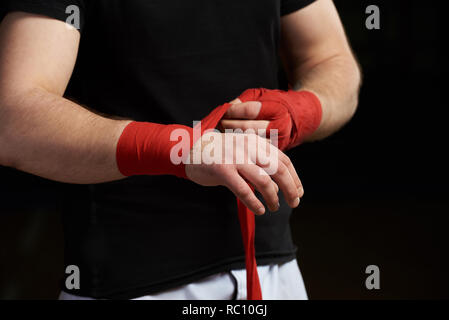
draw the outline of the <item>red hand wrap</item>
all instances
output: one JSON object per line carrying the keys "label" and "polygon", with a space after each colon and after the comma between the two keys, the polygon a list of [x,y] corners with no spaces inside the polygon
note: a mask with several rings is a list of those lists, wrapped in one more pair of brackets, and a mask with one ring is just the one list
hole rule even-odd
{"label": "red hand wrap", "polygon": [[[193,134],[194,129],[183,126],[133,122],[126,127],[119,140],[117,148],[117,163],[120,171],[124,176],[139,175],[158,175],[169,174],[187,178],[185,172],[185,162],[192,146],[199,137],[207,130],[215,128],[231,105],[226,104],[217,108],[201,121],[201,132],[198,137]],[[243,102],[248,101],[262,101],[262,109],[257,119],[269,120],[268,134],[270,129],[279,129],[279,148],[284,149],[298,145],[318,128],[321,120],[321,105],[317,97],[309,92],[284,91],[260,89],[251,89],[244,92],[240,98]],[[247,275],[247,300],[261,300],[262,296],[256,263],[254,242],[255,232],[255,215],[237,199],[239,217],[245,253],[245,259]],[[182,140],[187,141],[180,149],[176,149],[177,160],[185,160],[178,164],[174,164],[172,150]],[[188,137],[183,136],[181,131],[171,139],[172,132],[177,129],[182,129],[188,133]]]}
{"label": "red hand wrap", "polygon": [[[119,170],[124,176],[143,175],[173,175],[187,179],[185,172],[185,162],[193,145],[193,129],[189,127],[178,125],[162,125],[153,123],[137,122],[131,122],[124,130],[118,142],[116,157]],[[183,161],[177,164],[173,163],[171,157],[172,150],[176,145],[183,148],[175,148],[172,152],[179,151],[176,158]],[[174,136],[172,140],[176,141],[171,141],[172,132]],[[180,135],[175,134],[180,132]],[[174,130],[181,129],[178,131]]]}
{"label": "red hand wrap", "polygon": [[[255,237],[255,214],[248,209],[239,199],[237,199],[238,215],[241,231],[245,254],[245,258],[247,282],[247,300],[262,300],[262,293],[257,269],[257,265],[255,255],[255,245],[254,241]],[[201,122],[203,132],[206,130],[216,127],[227,111],[231,106],[231,104],[226,104],[219,107],[214,110],[205,118]]]}
{"label": "red hand wrap", "polygon": [[270,123],[267,129],[268,136],[271,129],[278,129],[278,148],[284,150],[292,148],[300,144],[317,130],[321,122],[322,114],[321,104],[318,98],[312,93],[308,91],[297,91],[291,90],[287,91],[275,90],[262,89],[250,89],[245,91],[239,98],[242,102],[253,101],[259,101],[263,104],[261,110],[256,120],[268,120]]}
{"label": "red hand wrap", "polygon": [[[215,128],[231,105],[225,104],[215,109],[205,118],[201,122],[201,130],[199,134],[194,133],[194,129],[185,126],[175,125],[163,125],[151,123],[135,122],[130,123],[124,130],[118,142],[116,155],[118,168],[124,176],[141,175],[175,175],[182,178],[187,178],[185,171],[185,161],[194,143],[207,130]],[[244,204],[237,200],[238,210],[238,215],[240,223],[245,253],[245,259],[247,274],[247,294],[248,300],[258,300],[262,299],[255,255],[254,241],[255,229],[255,218],[253,213],[246,208]],[[173,164],[172,148],[178,159],[183,161],[178,164]],[[173,148],[179,144],[182,138],[184,142],[180,148]],[[171,138],[172,134],[177,129],[183,129],[176,134]],[[188,132],[188,136],[181,135]]]}
{"label": "red hand wrap", "polygon": [[192,147],[197,140],[203,135],[206,130],[214,129],[217,125],[231,105],[225,104],[215,109],[205,118],[200,122],[201,126],[201,130],[181,125],[164,125],[152,123],[140,122],[131,122],[124,130],[118,142],[116,157],[119,170],[124,176],[143,175],[174,175],[183,178],[187,178],[185,171],[185,163]]}

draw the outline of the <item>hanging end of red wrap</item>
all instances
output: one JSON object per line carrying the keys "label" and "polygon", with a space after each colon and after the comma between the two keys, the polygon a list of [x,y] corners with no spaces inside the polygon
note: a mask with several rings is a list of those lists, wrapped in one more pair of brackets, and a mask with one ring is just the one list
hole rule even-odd
{"label": "hanging end of red wrap", "polygon": [[245,259],[247,279],[247,300],[262,300],[262,293],[257,269],[257,265],[255,257],[255,246],[254,242],[255,232],[255,215],[239,200],[237,200],[238,210],[238,215],[240,223],[242,237],[244,246],[245,254]]}

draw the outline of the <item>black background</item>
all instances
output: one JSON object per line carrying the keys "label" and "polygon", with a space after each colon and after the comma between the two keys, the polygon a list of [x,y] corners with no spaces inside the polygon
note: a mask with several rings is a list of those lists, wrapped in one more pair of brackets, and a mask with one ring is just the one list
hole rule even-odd
{"label": "black background", "polygon": [[[447,234],[449,206],[446,163],[446,100],[447,56],[443,46],[447,38],[443,17],[443,1],[383,1],[335,0],[355,53],[363,69],[364,79],[358,111],[352,122],[340,132],[325,141],[300,147],[290,154],[302,178],[307,193],[292,218],[292,227],[295,240],[299,247],[298,258],[310,299],[449,299],[449,238]],[[62,276],[63,238],[59,213],[61,193],[63,189],[60,185],[5,168],[0,169],[0,299],[33,298],[55,298],[58,293],[58,282]],[[379,5],[381,12],[381,30],[367,30],[365,26],[365,8],[371,4]],[[381,290],[368,291],[365,287],[365,270],[368,265],[378,265],[381,273]]]}

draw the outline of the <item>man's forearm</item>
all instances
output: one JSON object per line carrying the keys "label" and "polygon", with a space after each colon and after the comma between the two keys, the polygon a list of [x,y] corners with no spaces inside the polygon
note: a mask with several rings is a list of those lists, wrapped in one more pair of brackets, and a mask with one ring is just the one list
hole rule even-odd
{"label": "man's forearm", "polygon": [[311,141],[319,140],[329,136],[337,131],[350,120],[356,110],[358,102],[358,94],[361,81],[361,73],[356,61],[350,54],[341,54],[312,65],[306,63],[292,71],[290,80],[293,85],[293,90],[307,90],[316,94],[321,101],[322,109],[322,121],[318,130],[306,140]]}
{"label": "man's forearm", "polygon": [[[293,148],[304,142],[320,140],[333,134],[349,121],[356,111],[361,80],[361,73],[355,59],[349,50],[345,53],[328,56],[326,51],[317,57],[329,57],[320,59],[311,54],[311,59],[306,61],[302,60],[300,55],[291,55],[290,59],[281,52],[291,89],[287,90],[271,90],[263,88],[249,89],[243,92],[237,99],[231,103],[235,104],[227,112],[225,120],[221,122],[222,129],[265,130],[270,131],[275,128],[278,132],[277,139],[277,144],[282,150]],[[260,105],[252,104],[258,101]],[[284,53],[289,51],[284,49]]]}
{"label": "man's forearm", "polygon": [[83,184],[98,183],[116,180],[123,178],[117,167],[116,160],[116,145],[121,134],[129,121],[121,121],[108,119],[95,114],[68,100],[39,88],[11,97],[2,97],[0,104],[0,165],[8,166],[49,179],[62,182]]}

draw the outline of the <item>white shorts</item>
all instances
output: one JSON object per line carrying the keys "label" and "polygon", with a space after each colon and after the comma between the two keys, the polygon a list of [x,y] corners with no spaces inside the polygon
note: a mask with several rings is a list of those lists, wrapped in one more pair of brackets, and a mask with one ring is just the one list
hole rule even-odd
{"label": "white shorts", "polygon": [[[198,281],[172,289],[155,294],[141,297],[133,300],[230,300],[234,299],[241,300],[246,300],[246,269],[241,269],[221,273],[210,276]],[[308,299],[303,279],[296,260],[281,264],[275,264],[257,267],[262,290],[262,295],[264,300],[306,300]],[[60,295],[59,300],[93,300],[93,298],[83,297],[70,294],[63,291]]]}

